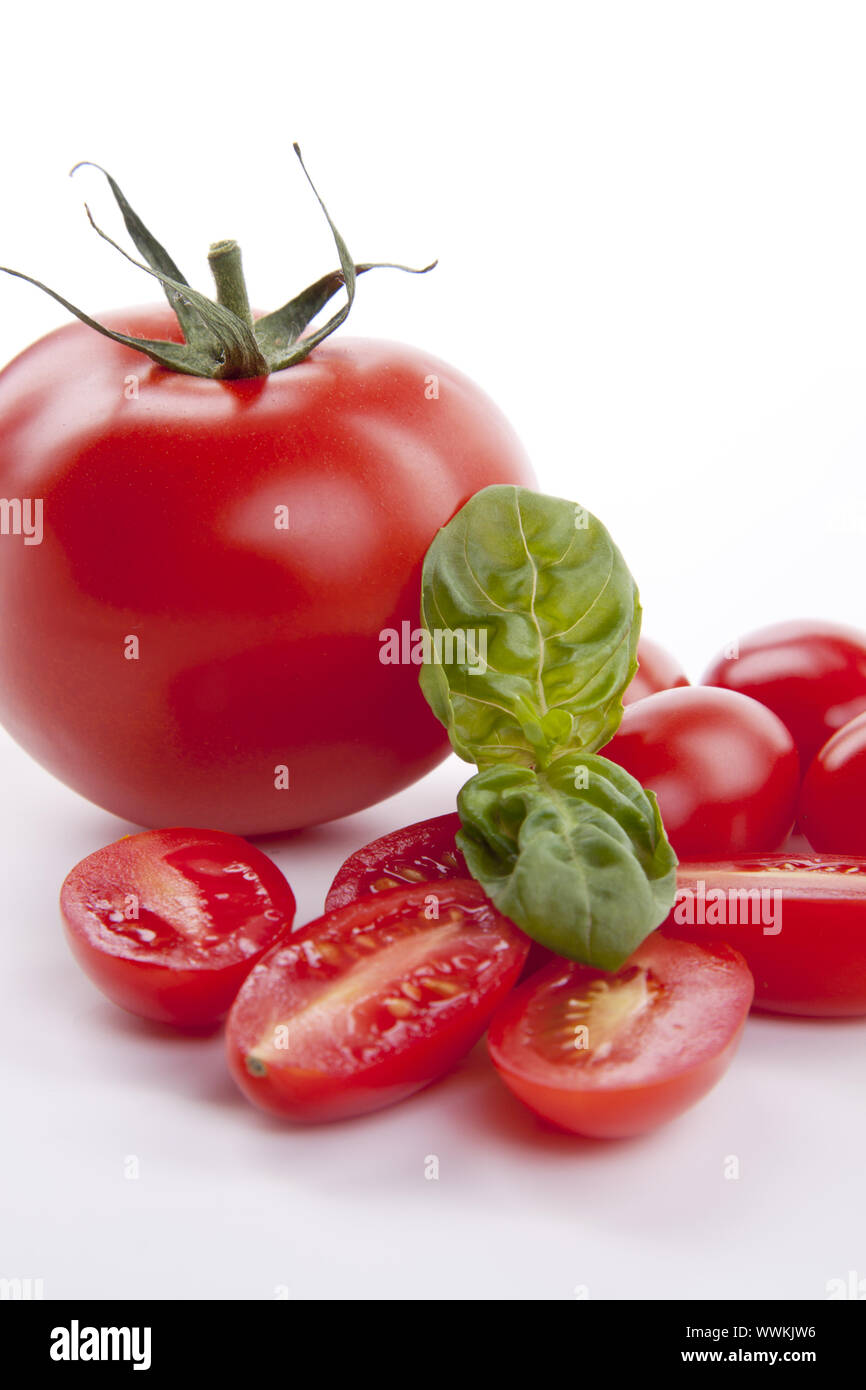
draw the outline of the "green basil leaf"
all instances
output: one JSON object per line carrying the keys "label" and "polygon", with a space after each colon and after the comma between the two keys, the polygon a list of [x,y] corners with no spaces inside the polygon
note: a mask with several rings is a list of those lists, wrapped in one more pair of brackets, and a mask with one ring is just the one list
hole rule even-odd
{"label": "green basil leaf", "polygon": [[597,750],[611,739],[622,717],[622,695],[635,672],[640,610],[634,579],[603,524],[576,504],[513,486],[491,486],[476,494],[435,537],[424,563],[421,618],[431,638],[432,659],[421,668],[421,686],[435,714],[446,727],[454,749],[463,758],[482,767],[504,762],[531,767],[547,765],[568,749]]}
{"label": "green basil leaf", "polygon": [[618,969],[644,938],[666,918],[675,901],[677,859],[665,835],[655,798],[621,767],[596,754],[570,753],[543,772],[500,764],[480,772],[464,786],[457,798],[462,827],[456,838],[470,871],[501,911],[541,944],[564,956],[607,971]]}

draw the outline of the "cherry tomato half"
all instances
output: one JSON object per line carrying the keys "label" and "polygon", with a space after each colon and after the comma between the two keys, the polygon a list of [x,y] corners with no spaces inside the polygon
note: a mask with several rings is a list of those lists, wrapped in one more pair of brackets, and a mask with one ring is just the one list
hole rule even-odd
{"label": "cherry tomato half", "polygon": [[819,1017],[866,1016],[866,859],[841,859],[823,855],[795,857],[773,855],[702,864],[680,864],[677,875],[677,902],[661,931],[701,942],[722,938],[741,953],[755,976],[755,1007],[772,1012]]}
{"label": "cherry tomato half", "polygon": [[753,981],[742,956],[727,944],[702,945],[652,934],[614,975],[564,961],[554,962],[511,994],[492,1020],[487,1043],[496,1068],[508,1088],[533,1111],[567,1131],[595,1138],[619,1138],[641,1134],[675,1117],[700,1098],[720,1079],[733,1057],[752,1001]]}
{"label": "cherry tomato half", "polygon": [[[374,840],[357,851],[346,860],[335,877],[325,901],[326,912],[341,907],[365,894],[386,892],[401,885],[469,877],[465,859],[455,843],[455,836],[461,825],[458,813],[450,814],[415,823]],[[533,973],[554,958],[553,953],[536,941],[531,941],[523,976]]]}
{"label": "cherry tomato half", "polygon": [[718,655],[702,677],[702,684],[740,692],[761,702],[778,715],[794,737],[804,775],[812,757],[833,733],[866,708],[866,634],[844,626],[807,620],[786,622],[751,632],[735,645],[736,656]]}
{"label": "cherry tomato half", "polygon": [[334,878],[325,901],[326,912],[336,909],[367,893],[380,893],[417,882],[469,877],[464,858],[455,845],[455,836],[460,827],[460,816],[455,812],[407,826],[376,839],[355,852],[345,861]]}
{"label": "cherry tomato half", "polygon": [[678,856],[687,859],[723,858],[742,853],[773,851],[783,843],[794,821],[799,778],[798,757],[790,734],[777,716],[756,701],[733,692],[698,686],[660,692],[627,707],[615,738],[603,750],[604,756],[622,766],[656,794],[667,833]]}
{"label": "cherry tomato half", "polygon": [[528,950],[528,939],[494,909],[474,880],[452,880],[365,896],[323,917],[279,943],[249,974],[228,1017],[227,1046],[230,1071],[247,1098],[264,1110],[301,1122],[336,1120],[377,1109],[404,1098],[450,1070],[481,1037],[493,1011],[518,978]]}
{"label": "cherry tomato half", "polygon": [[650,695],[666,689],[688,686],[690,682],[676,659],[664,648],[648,638],[640,637],[638,649],[638,670],[623,696],[623,704],[626,706]]}
{"label": "cherry tomato half", "polygon": [[866,712],[851,721],[829,739],[809,766],[802,786],[799,807],[799,822],[811,845],[817,850],[835,854],[866,855]]}
{"label": "cherry tomato half", "polygon": [[69,873],[61,888],[61,913],[72,952],[87,975],[113,1002],[142,1017],[191,1029],[209,1027],[224,1017],[250,968],[292,924],[296,907],[292,890],[275,863],[240,837],[215,831],[178,828],[132,834],[88,856]]}

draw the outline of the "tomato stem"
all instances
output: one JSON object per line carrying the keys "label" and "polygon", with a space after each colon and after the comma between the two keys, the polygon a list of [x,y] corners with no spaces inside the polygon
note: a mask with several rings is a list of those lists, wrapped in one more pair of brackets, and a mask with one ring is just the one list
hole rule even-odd
{"label": "tomato stem", "polygon": [[217,291],[217,302],[237,315],[248,327],[252,328],[253,320],[242,265],[241,249],[233,238],[214,242],[209,249],[208,260]]}
{"label": "tomato stem", "polygon": [[[166,369],[200,377],[224,380],[260,377],[299,364],[346,319],[353,303],[357,277],[372,269],[391,268],[422,275],[434,267],[435,262],[418,269],[388,262],[355,264],[309,176],[296,144],[294,149],[328,223],[339,255],[340,268],[323,276],[273,312],[253,321],[237,242],[228,239],[212,243],[208,258],[217,290],[216,301],[194,290],[163,246],[154,237],[132,208],[115,180],[98,165],[93,165],[106,177],[129,234],[142,260],[132,257],[98,227],[84,204],[92,226],[105,241],[160,282],[180,325],[183,341],[139,338],[122,333],[98,322],[49,286],[23,273],[0,264],[0,272],[27,281],[49,295],[86,325],[114,341],[141,352]],[[308,333],[311,322],[339,291],[346,289],[346,301],[325,324]]]}

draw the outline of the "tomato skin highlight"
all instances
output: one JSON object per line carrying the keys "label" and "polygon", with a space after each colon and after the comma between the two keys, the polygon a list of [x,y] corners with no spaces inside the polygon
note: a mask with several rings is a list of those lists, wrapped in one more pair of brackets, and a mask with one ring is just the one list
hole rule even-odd
{"label": "tomato skin highlight", "polygon": [[843,855],[866,855],[866,713],[849,722],[826,742],[808,768],[801,791],[798,815],[800,826],[811,844],[817,851]]}
{"label": "tomato skin highlight", "polygon": [[[10,535],[0,547],[0,721],[38,762],[88,799],[137,825],[208,824],[243,834],[275,832],[344,816],[387,797],[429,771],[448,753],[447,736],[423,699],[414,664],[383,664],[381,632],[418,626],[421,565],[434,534],[476,491],[492,483],[532,483],[528,460],[508,424],[486,395],[455,369],[414,348],[374,340],[327,339],[301,365],[255,380],[210,381],[170,372],[79,324],[70,324],[31,346],[0,373],[0,494],[43,501],[44,537],[37,546]],[[166,305],[104,315],[107,325],[144,336],[179,339],[178,325]],[[425,400],[425,380],[438,377],[438,400]],[[139,639],[137,660],[125,656],[129,636]],[[287,508],[287,528],[277,528],[277,508]]]}
{"label": "tomato skin highlight", "polygon": [[75,959],[94,984],[114,1003],[139,1017],[193,1031],[212,1027],[226,1015],[249,970],[292,924],[296,906],[292,890],[278,867],[263,853],[236,836],[205,830],[176,828],[130,835],[88,856],[67,874],[59,897],[65,934]]}
{"label": "tomato skin highlight", "polygon": [[[349,1118],[396,1103],[451,1070],[481,1037],[494,1010],[516,982],[526,958],[529,940],[491,905],[475,880],[452,880],[364,896],[283,939],[256,966],[243,985],[229,1015],[226,1041],[229,1070],[246,1098],[265,1111],[299,1123],[315,1123]],[[440,918],[427,921],[423,914],[433,892],[438,900]]]}
{"label": "tomato skin highlight", "polygon": [[866,710],[866,633],[846,626],[810,620],[794,620],[759,629],[738,640],[738,655],[731,659],[719,653],[701,678],[702,684],[732,690],[752,697],[774,711],[790,731],[798,748],[802,774],[806,772],[810,761],[831,735],[857,715]]}
{"label": "tomato skin highlight", "polygon": [[[832,1018],[866,1016],[866,858],[813,855],[792,856],[779,854],[699,864],[679,864],[677,903],[660,931],[701,943],[723,939],[742,954],[753,974],[755,983],[754,1009],[805,1017]],[[763,905],[732,895],[765,892]]]}
{"label": "tomato skin highlight", "polygon": [[685,687],[691,684],[679,663],[666,649],[650,639],[642,636],[639,641],[638,652],[638,670],[623,695],[623,705],[627,706],[652,694],[668,689]]}
{"label": "tomato skin highlight", "polygon": [[698,860],[772,851],[781,846],[793,825],[799,781],[799,764],[792,737],[780,720],[760,703],[740,694],[708,687],[696,686],[656,693],[627,707],[615,738],[602,750],[604,756],[621,765],[656,795],[668,837],[680,858]]}
{"label": "tomato skin highlight", "polygon": [[[739,953],[721,941],[705,946],[653,933],[614,976],[569,962],[555,961],[510,994],[491,1022],[487,1043],[493,1061],[507,1088],[541,1118],[568,1132],[599,1139],[627,1138],[645,1133],[675,1118],[707,1093],[726,1071],[738,1045],[752,999],[753,985],[749,970]],[[571,1008],[571,998],[584,999],[595,991],[627,989],[633,975],[645,976],[648,1002],[609,1042],[609,1050],[588,1062],[575,1060],[577,1041],[569,1041],[575,1018],[589,1017],[587,1057],[595,1050],[593,1016]],[[630,1040],[627,1029],[632,1026],[639,1030]]]}

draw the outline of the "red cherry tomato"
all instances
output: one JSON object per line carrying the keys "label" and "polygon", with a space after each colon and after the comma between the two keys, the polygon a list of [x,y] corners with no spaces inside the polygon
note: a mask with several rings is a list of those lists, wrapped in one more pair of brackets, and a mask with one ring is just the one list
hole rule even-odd
{"label": "red cherry tomato", "polygon": [[772,1012],[819,1017],[866,1016],[866,859],[841,859],[827,855],[785,856],[747,857],[721,862],[679,865],[677,902],[662,930],[699,941],[723,939],[742,953],[755,978],[755,1007]]}
{"label": "red cherry tomato", "polygon": [[689,686],[689,681],[676,659],[660,645],[645,637],[640,637],[638,651],[638,671],[623,695],[623,704],[627,705],[662,690]]}
{"label": "red cherry tomato", "polygon": [[241,989],[228,1019],[227,1044],[230,1071],[247,1098],[263,1109],[297,1121],[335,1120],[374,1110],[404,1098],[452,1068],[482,1035],[492,1012],[519,976],[529,946],[526,938],[494,909],[474,880],[455,880],[417,885],[359,899],[325,916],[278,944],[254,969]]}
{"label": "red cherry tomato", "polygon": [[565,1130],[595,1138],[619,1138],[640,1134],[670,1120],[703,1096],[720,1078],[733,1058],[752,999],[753,981],[743,958],[727,944],[702,945],[652,934],[614,975],[563,961],[553,963],[511,994],[491,1022],[488,1043],[492,1059],[507,1087],[532,1110]]}
{"label": "red cherry tomato", "polygon": [[798,820],[811,845],[817,850],[839,855],[866,855],[866,712],[853,720],[827,741],[809,767],[801,791]]}
{"label": "red cherry tomato", "polygon": [[801,771],[804,775],[810,760],[834,732],[866,708],[866,634],[844,626],[807,620],[782,623],[750,633],[736,644],[737,656],[718,655],[702,677],[702,683],[743,693],[761,702],[778,715],[794,737],[800,758]]}
{"label": "red cherry tomato", "polygon": [[[470,877],[465,860],[455,843],[455,836],[460,827],[460,819],[456,812],[411,825],[383,836],[358,850],[345,861],[335,877],[325,901],[326,912],[341,907],[365,894],[387,892],[402,885],[449,879]],[[554,959],[553,952],[531,940],[523,974],[528,975]]]}
{"label": "red cherry tomato", "polygon": [[619,730],[602,752],[656,793],[667,833],[678,856],[687,859],[723,858],[738,854],[777,850],[793,825],[799,776],[797,755],[791,736],[778,718],[761,704],[737,693],[697,686],[661,692],[633,704],[625,711]]}
{"label": "red cherry tomato", "polygon": [[67,937],[75,958],[92,981],[116,1004],[142,1017],[191,1029],[209,1027],[224,1017],[249,970],[293,922],[296,899],[282,873],[269,858],[239,837],[214,831],[180,828],[133,834],[88,856],[69,873],[61,889],[61,909]]}
{"label": "red cherry tomato", "polygon": [[[174,373],[76,323],[32,345],[0,374],[0,495],[41,501],[44,532],[40,545],[9,534],[0,543],[0,721],[38,761],[87,798],[138,825],[209,824],[249,835],[327,821],[371,805],[415,780],[446,756],[447,738],[419,690],[417,665],[382,663],[383,633],[418,627],[421,562],[435,534],[474,493],[488,484],[533,482],[523,450],[501,414],[471,381],[425,352],[389,342],[329,338],[300,365],[254,380],[210,380]],[[107,317],[107,324],[138,335],[178,339],[178,327],[168,307],[132,310]],[[424,399],[431,374],[438,378],[438,399]]]}
{"label": "red cherry tomato", "polygon": [[374,840],[349,856],[334,878],[325,901],[325,911],[335,910],[368,893],[379,893],[420,882],[469,877],[465,861],[455,843],[455,836],[460,827],[460,818],[456,812],[409,825]]}

